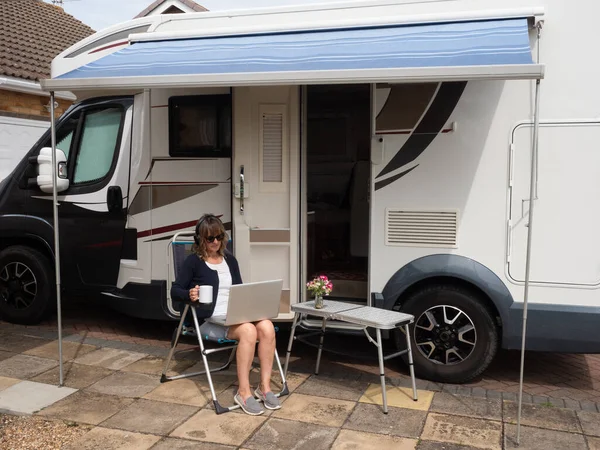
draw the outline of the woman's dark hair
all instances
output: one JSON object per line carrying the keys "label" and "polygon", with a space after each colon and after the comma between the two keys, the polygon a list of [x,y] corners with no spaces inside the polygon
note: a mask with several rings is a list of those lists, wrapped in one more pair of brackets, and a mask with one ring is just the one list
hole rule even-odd
{"label": "woman's dark hair", "polygon": [[194,239],[195,243],[192,248],[192,251],[198,255],[201,259],[206,260],[208,257],[207,245],[206,238],[210,236],[218,236],[222,234],[223,238],[220,242],[218,253],[222,256],[224,255],[227,243],[229,238],[222,222],[218,217],[212,214],[204,214],[199,220],[196,226]]}

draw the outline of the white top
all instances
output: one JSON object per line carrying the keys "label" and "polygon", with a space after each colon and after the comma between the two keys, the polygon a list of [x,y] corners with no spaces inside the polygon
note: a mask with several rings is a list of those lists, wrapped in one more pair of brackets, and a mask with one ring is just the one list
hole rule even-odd
{"label": "white top", "polygon": [[219,286],[215,308],[211,319],[225,319],[227,313],[229,297],[229,292],[232,285],[232,279],[229,267],[224,258],[221,263],[217,264],[206,263],[209,268],[217,271],[219,279]]}

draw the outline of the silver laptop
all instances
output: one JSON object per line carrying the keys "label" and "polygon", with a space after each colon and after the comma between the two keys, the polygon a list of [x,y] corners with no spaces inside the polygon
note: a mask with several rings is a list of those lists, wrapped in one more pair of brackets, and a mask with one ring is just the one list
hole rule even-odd
{"label": "silver laptop", "polygon": [[277,317],[279,313],[280,303],[282,292],[283,280],[275,280],[234,285],[230,288],[228,307],[224,325],[229,326],[247,322],[253,322]]}

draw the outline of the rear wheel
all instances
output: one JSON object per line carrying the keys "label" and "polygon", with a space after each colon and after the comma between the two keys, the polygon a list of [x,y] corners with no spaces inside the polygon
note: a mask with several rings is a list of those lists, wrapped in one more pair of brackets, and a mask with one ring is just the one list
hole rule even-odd
{"label": "rear wheel", "polygon": [[8,322],[24,324],[32,324],[39,323],[46,315],[53,305],[53,289],[55,285],[52,277],[53,271],[47,258],[41,253],[34,249],[23,246],[11,246],[0,252],[0,317]]}
{"label": "rear wheel", "polygon": [[[465,382],[481,374],[489,365],[497,352],[498,342],[498,332],[492,315],[478,296],[466,289],[451,285],[436,284],[413,293],[402,305],[402,310],[415,316],[415,321],[411,328],[411,344],[416,374],[420,377],[440,382],[459,383]],[[397,332],[395,338],[397,347],[401,349],[406,348],[404,333]]]}

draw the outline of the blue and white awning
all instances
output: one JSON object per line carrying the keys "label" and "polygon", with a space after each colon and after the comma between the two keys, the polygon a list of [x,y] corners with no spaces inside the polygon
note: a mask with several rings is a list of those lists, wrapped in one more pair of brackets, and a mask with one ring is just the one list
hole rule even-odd
{"label": "blue and white awning", "polygon": [[135,87],[154,87],[166,85],[185,86],[225,86],[291,84],[465,80],[486,78],[507,79],[523,79],[542,78],[543,66],[534,63],[532,59],[527,18],[471,21],[328,30],[155,41],[136,42],[121,50],[44,83],[46,89],[62,89],[69,90],[102,86],[118,88]]}

